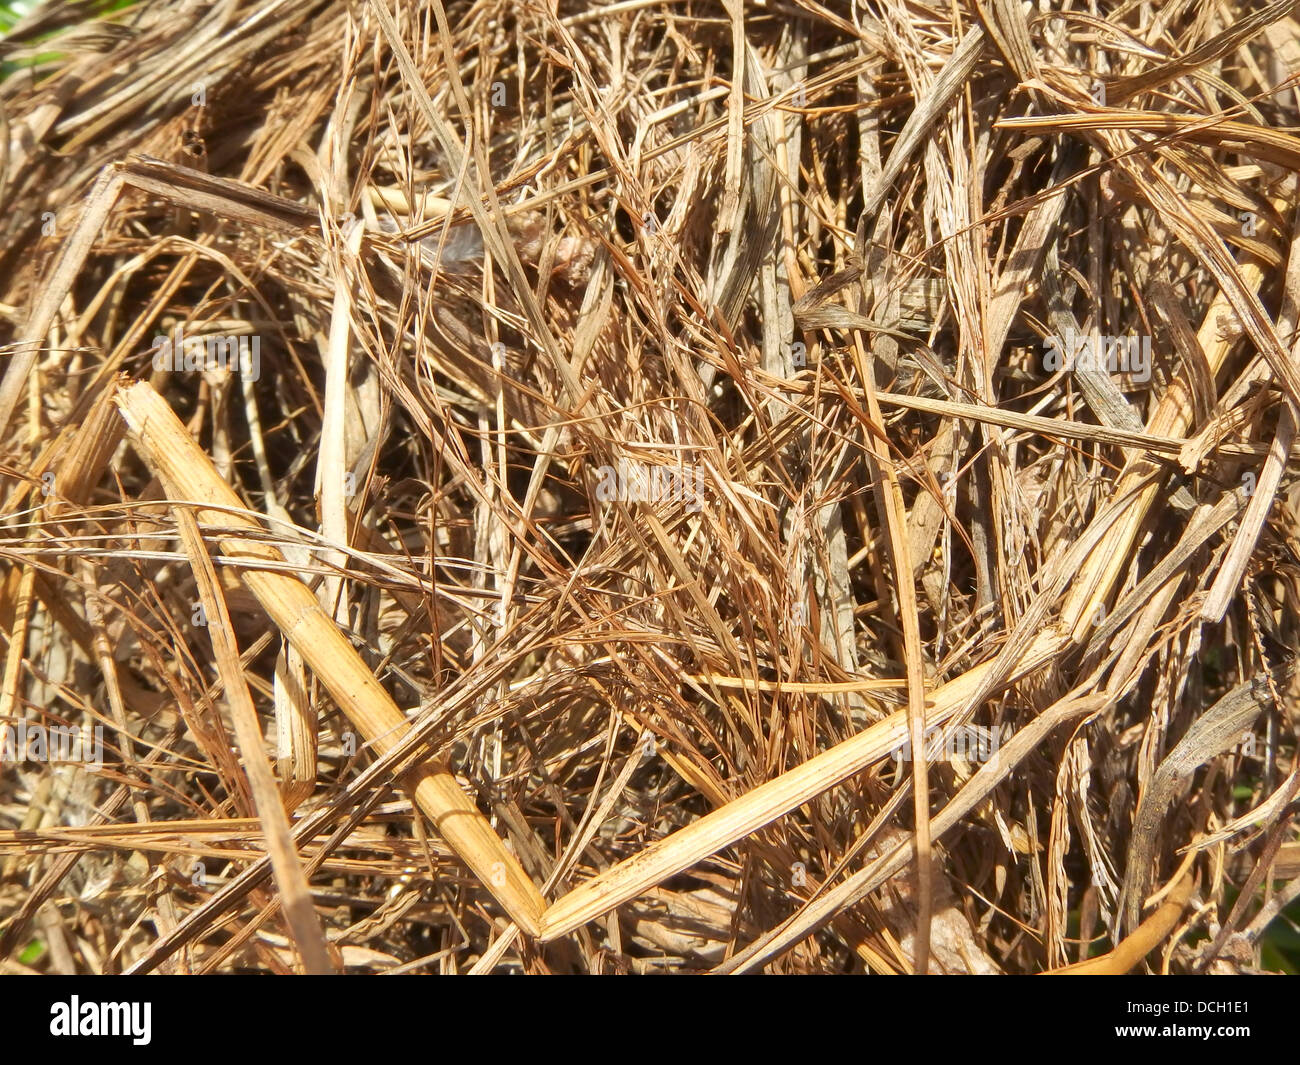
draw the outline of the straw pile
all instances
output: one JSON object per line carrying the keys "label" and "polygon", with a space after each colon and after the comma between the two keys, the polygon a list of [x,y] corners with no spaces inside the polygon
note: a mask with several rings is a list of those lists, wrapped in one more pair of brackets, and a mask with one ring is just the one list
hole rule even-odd
{"label": "straw pile", "polygon": [[745,972],[1239,971],[1295,967],[1297,645],[1300,546],[1292,449],[1300,410],[1300,238],[1295,231],[1300,26],[1289,3],[1031,5],[662,0],[392,4],[385,0],[84,3],[38,7],[0,47],[0,317],[4,328],[0,740],[0,965],[8,972]]}

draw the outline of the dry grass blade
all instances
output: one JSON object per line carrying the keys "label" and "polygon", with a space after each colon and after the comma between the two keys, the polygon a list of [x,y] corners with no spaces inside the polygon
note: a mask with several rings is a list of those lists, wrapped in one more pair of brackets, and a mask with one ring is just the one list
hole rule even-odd
{"label": "dry grass blade", "polygon": [[300,866],[278,790],[266,760],[256,711],[240,668],[238,651],[231,633],[230,618],[215,571],[193,514],[181,506],[175,509],[180,535],[195,575],[217,663],[226,690],[248,778],[261,820],[283,906],[306,972],[321,975],[335,971],[322,930],[313,907],[309,886]]}

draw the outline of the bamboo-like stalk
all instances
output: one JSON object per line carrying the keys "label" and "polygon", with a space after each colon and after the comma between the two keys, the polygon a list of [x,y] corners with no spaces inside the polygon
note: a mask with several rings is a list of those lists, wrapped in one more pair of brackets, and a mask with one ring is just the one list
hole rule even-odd
{"label": "bamboo-like stalk", "polygon": [[1149,953],[1165,940],[1176,926],[1191,897],[1194,887],[1194,876],[1188,871],[1182,877],[1159,908],[1113,950],[1098,957],[1044,972],[1042,975],[1122,975],[1131,971]]}
{"label": "bamboo-like stalk", "polygon": [[[288,640],[300,653],[365,739],[381,752],[391,748],[408,728],[408,721],[307,587],[296,577],[284,573],[250,568],[241,574],[244,582]],[[136,447],[177,501],[195,504],[199,522],[225,527],[219,539],[222,552],[255,566],[266,563],[284,565],[283,553],[261,540],[263,532],[225,482],[161,396],[145,382],[119,387],[117,401]],[[430,761],[409,771],[402,781],[434,826],[522,930],[536,935],[544,905],[540,892],[442,761]]]}
{"label": "bamboo-like stalk", "polygon": [[[903,743],[909,733],[908,712],[904,709],[683,828],[580,885],[552,905],[543,916],[541,937],[544,942],[563,936],[714,853],[756,831],[889,754]],[[996,663],[987,661],[934,691],[925,717],[925,728],[932,728],[948,720],[979,688]],[[1022,656],[1016,675],[1030,673],[1052,659],[1068,641],[1056,628],[1044,629]]]}

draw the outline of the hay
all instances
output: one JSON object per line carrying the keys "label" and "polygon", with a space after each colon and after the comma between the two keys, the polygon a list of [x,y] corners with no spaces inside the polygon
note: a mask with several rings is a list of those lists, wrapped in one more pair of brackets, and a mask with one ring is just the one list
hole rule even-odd
{"label": "hay", "polygon": [[1300,538],[1292,448],[1300,415],[1300,245],[1294,233],[1300,28],[1289,5],[1133,5],[1041,15],[1006,0],[955,6],[646,0],[608,4],[144,3],[40,7],[0,45],[0,302],[4,581],[0,585],[0,965],[8,972],[595,972],[1232,971],[1295,968],[1274,940],[1295,914]]}

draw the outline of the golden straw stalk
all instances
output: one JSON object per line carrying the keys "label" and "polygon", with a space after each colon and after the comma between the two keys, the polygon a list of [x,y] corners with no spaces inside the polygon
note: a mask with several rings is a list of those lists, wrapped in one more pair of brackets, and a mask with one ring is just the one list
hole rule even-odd
{"label": "golden straw stalk", "polygon": [[[292,646],[297,649],[362,735],[381,753],[395,746],[410,724],[340,630],[299,577],[256,567],[265,564],[286,565],[282,552],[262,541],[263,531],[220,475],[164,400],[145,382],[120,387],[116,399],[136,447],[176,501],[195,503],[197,520],[229,529],[219,537],[220,551],[251,564],[241,575],[244,582]],[[402,781],[433,825],[522,930],[537,935],[545,903],[539,891],[443,762],[430,761],[406,773]]]}

